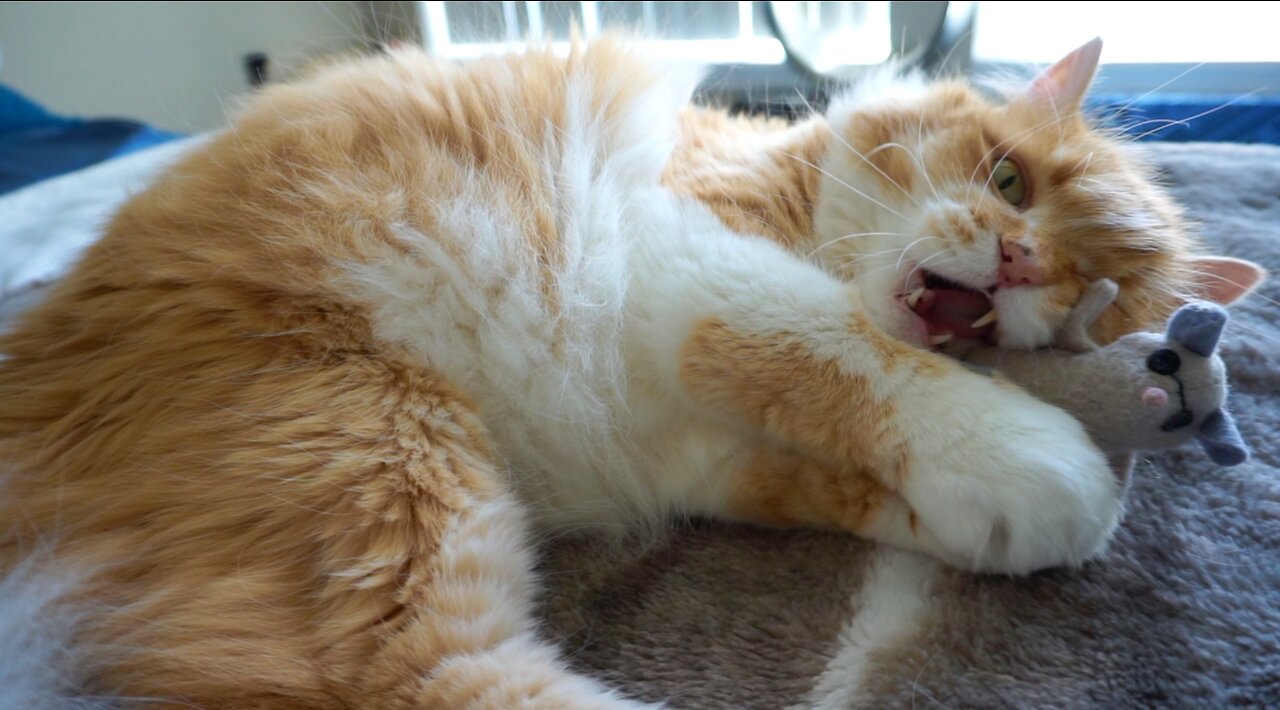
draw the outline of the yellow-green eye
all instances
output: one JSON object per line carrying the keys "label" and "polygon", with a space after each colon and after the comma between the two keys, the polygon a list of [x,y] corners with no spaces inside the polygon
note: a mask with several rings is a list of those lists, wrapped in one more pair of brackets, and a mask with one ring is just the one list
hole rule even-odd
{"label": "yellow-green eye", "polygon": [[1001,196],[1011,205],[1020,206],[1026,198],[1027,190],[1026,182],[1018,165],[1013,160],[1003,159],[996,166],[993,172],[992,183],[996,188]]}

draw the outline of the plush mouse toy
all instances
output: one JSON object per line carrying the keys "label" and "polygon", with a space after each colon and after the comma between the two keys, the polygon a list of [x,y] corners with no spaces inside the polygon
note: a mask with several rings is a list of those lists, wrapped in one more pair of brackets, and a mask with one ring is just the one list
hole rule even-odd
{"label": "plush mouse toy", "polygon": [[1249,453],[1225,404],[1227,389],[1225,368],[1215,349],[1227,320],[1227,312],[1213,303],[1195,302],[1182,306],[1172,316],[1164,334],[1141,332],[1127,335],[1102,348],[1088,336],[1088,327],[1115,298],[1118,291],[1116,283],[1104,279],[1089,286],[1069,316],[1051,349],[1024,351],[977,348],[964,355],[968,363],[997,372],[1042,399],[1068,411],[1078,418],[1101,449],[1114,458],[1134,451],[1168,449],[1196,438],[1212,461],[1228,467],[1245,462]]}

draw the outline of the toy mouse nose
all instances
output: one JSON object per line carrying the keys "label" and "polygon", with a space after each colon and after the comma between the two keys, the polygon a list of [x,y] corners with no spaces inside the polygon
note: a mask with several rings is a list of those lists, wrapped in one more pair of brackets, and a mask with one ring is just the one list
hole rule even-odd
{"label": "toy mouse nose", "polygon": [[1144,405],[1148,407],[1157,408],[1165,406],[1169,400],[1169,396],[1167,391],[1161,388],[1152,386],[1145,389],[1141,395],[1141,400]]}

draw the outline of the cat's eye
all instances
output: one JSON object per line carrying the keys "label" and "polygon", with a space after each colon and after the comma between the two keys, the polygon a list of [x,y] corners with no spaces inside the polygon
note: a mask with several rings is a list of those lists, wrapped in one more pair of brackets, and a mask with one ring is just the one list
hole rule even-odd
{"label": "cat's eye", "polygon": [[1027,185],[1021,170],[1017,163],[1007,158],[1001,160],[995,167],[991,181],[1003,199],[1013,206],[1021,206],[1027,197]]}

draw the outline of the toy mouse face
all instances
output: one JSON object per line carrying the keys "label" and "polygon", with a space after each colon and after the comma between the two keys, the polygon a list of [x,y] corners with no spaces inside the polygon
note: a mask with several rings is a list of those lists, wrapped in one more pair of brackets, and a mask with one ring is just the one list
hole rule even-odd
{"label": "toy mouse face", "polygon": [[1198,439],[1212,458],[1219,463],[1240,463],[1247,455],[1233,421],[1222,407],[1225,394],[1225,367],[1215,351],[1227,318],[1225,311],[1211,304],[1194,303],[1185,306],[1175,313],[1164,336],[1148,333],[1133,334],[1120,340],[1140,359],[1140,373],[1136,373],[1137,397],[1141,404],[1133,422],[1154,442],[1173,447],[1193,437]]}
{"label": "toy mouse face", "polygon": [[987,347],[974,348],[964,355],[966,362],[979,371],[992,371],[1049,403],[1070,412],[1081,422],[1099,448],[1109,456],[1124,456],[1134,451],[1170,449],[1196,438],[1214,462],[1233,466],[1247,459],[1248,452],[1225,406],[1227,388],[1225,366],[1216,351],[1228,314],[1216,304],[1195,302],[1182,306],[1170,319],[1166,333],[1133,333],[1101,348],[1088,337],[1087,327],[1115,299],[1118,289],[1115,283],[1104,279],[1089,284],[1058,334],[1054,349],[1033,351],[1004,350]]}
{"label": "toy mouse face", "polygon": [[1226,374],[1221,358],[1201,355],[1170,338],[1150,333],[1139,333],[1122,338],[1123,345],[1133,353],[1133,392],[1138,406],[1130,410],[1134,415],[1132,425],[1144,430],[1144,439],[1161,448],[1176,446],[1194,437],[1200,424],[1211,414],[1221,408]]}

